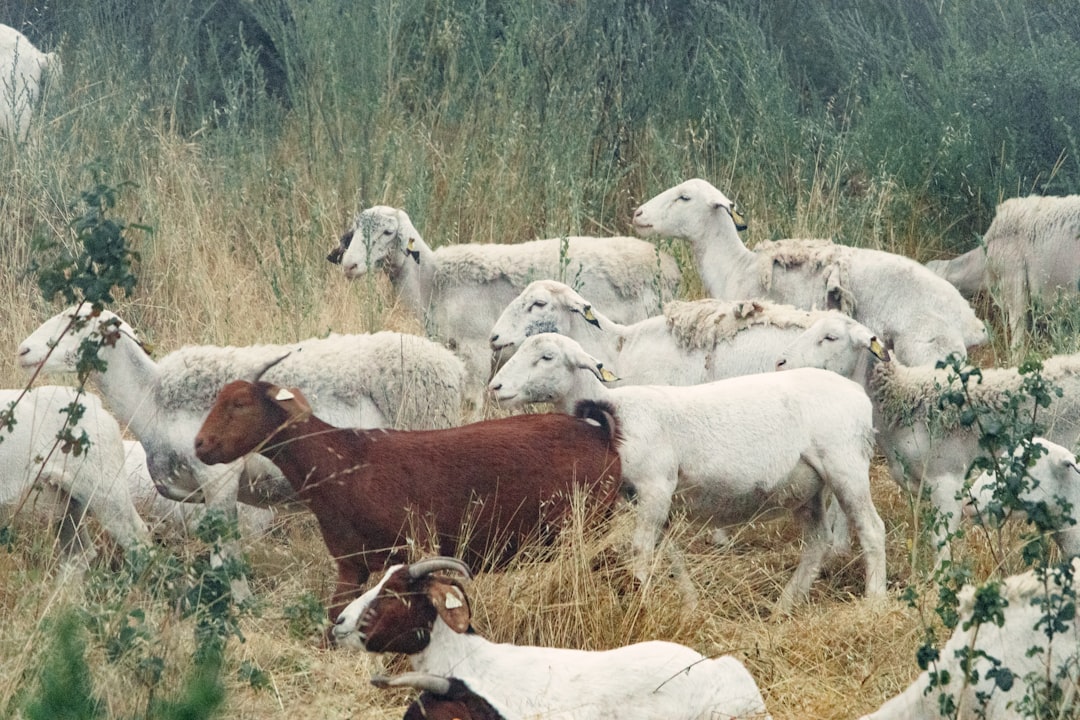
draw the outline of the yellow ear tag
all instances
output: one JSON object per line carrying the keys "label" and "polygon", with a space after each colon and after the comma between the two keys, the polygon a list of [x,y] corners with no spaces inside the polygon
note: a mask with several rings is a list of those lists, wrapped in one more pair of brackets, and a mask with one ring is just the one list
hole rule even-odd
{"label": "yellow ear tag", "polygon": [[274,399],[278,401],[290,400],[295,399],[295,395],[285,388],[280,388]]}
{"label": "yellow ear tag", "polygon": [[596,319],[594,314],[590,306],[585,306],[583,316],[587,321],[595,323]]}
{"label": "yellow ear tag", "polygon": [[881,360],[886,360],[886,353],[885,349],[876,336],[872,338],[869,346],[872,353]]}
{"label": "yellow ear tag", "polygon": [[414,238],[410,238],[407,243],[407,252],[411,253],[415,252],[414,242]]}
{"label": "yellow ear tag", "polygon": [[619,379],[616,375],[609,370],[598,365],[598,370],[599,370],[601,379],[605,382],[614,382]]}
{"label": "yellow ear tag", "polygon": [[743,215],[733,206],[730,210],[731,217],[736,226],[736,230],[740,231],[744,230],[748,227],[746,221]]}

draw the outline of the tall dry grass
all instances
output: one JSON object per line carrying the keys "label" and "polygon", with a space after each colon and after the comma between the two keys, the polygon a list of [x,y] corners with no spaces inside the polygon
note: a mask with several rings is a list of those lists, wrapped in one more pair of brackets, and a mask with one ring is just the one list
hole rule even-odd
{"label": "tall dry grass", "polygon": [[[370,14],[328,3],[292,3],[306,75],[292,88],[294,109],[238,104],[219,110],[183,107],[184,63],[172,35],[138,25],[172,6],[125,14],[117,1],[65,8],[65,76],[50,92],[35,140],[22,148],[0,141],[0,349],[0,381],[11,387],[25,382],[13,355],[19,341],[61,306],[42,299],[26,269],[40,237],[69,242],[88,163],[101,161],[110,183],[132,182],[121,194],[116,216],[154,228],[129,235],[140,256],[137,290],[114,308],[163,354],[187,344],[281,342],[332,332],[420,331],[380,279],[350,283],[322,258],[359,207],[379,203],[405,206],[429,242],[511,242],[546,236],[626,233],[633,206],[687,176],[706,177],[736,200],[750,221],[746,243],[783,237],[824,237],[926,259],[968,248],[1000,195],[1075,188],[1075,152],[1074,89],[1075,18],[1053,2],[1041,7],[1005,0],[996,14],[920,1],[850,14],[843,3],[802,4],[790,14],[768,4],[692,4],[660,16],[650,3],[618,2],[515,4],[435,3],[378,2]],[[478,629],[495,640],[603,648],[658,637],[741,658],[758,680],[774,718],[852,718],[872,709],[916,675],[914,656],[933,611],[909,608],[898,596],[908,586],[928,590],[912,562],[917,513],[877,464],[872,490],[888,529],[889,601],[861,600],[861,566],[854,560],[833,568],[814,586],[811,602],[786,618],[769,610],[797,562],[799,541],[788,519],[752,524],[725,550],[710,547],[694,529],[676,521],[672,540],[688,548],[691,577],[702,598],[688,615],[661,567],[649,594],[633,589],[618,549],[619,525],[528,554],[506,572],[481,575],[471,585]],[[102,537],[103,557],[84,583],[58,583],[53,539],[41,519],[26,513],[15,519],[15,541],[0,548],[0,710],[12,714],[34,692],[50,628],[63,609],[75,608],[113,631],[142,611],[146,636],[132,655],[110,660],[103,632],[88,639],[88,661],[107,717],[140,717],[151,696],[176,691],[191,665],[193,628],[150,586],[115,581],[118,552]],[[226,656],[227,716],[242,718],[399,718],[408,694],[373,690],[366,681],[377,668],[401,669],[401,660],[322,650],[302,620],[305,607],[329,594],[333,569],[311,518],[291,517],[270,535],[244,541],[260,610],[243,621],[244,641],[230,640]],[[961,550],[982,574],[1020,569],[998,568],[976,533]],[[188,561],[204,550],[198,542],[170,539],[162,550]],[[147,683],[136,661],[151,656],[164,659],[163,682]],[[670,244],[688,275],[685,296],[702,295],[684,246]],[[979,362],[993,364],[1007,352],[999,331]],[[142,30],[155,40],[145,56],[132,46]],[[1048,98],[1025,104],[1017,87]],[[250,682],[252,667],[266,674],[266,685]]]}

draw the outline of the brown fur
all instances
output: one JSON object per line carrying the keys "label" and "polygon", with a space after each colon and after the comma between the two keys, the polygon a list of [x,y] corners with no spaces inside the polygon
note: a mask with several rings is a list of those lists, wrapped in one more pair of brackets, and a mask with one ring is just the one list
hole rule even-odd
{"label": "brown fur", "polygon": [[331,619],[357,594],[373,570],[404,559],[410,546],[447,555],[461,554],[470,566],[504,563],[530,536],[551,540],[570,510],[574,489],[586,489],[598,508],[608,508],[616,499],[621,469],[614,445],[615,429],[601,420],[600,424],[560,414],[514,416],[436,431],[358,430],[336,428],[314,417],[303,395],[262,382],[233,381],[223,388],[196,439],[196,454],[206,463],[229,462],[256,449],[276,464],[317,519],[327,546],[338,565],[338,581],[330,606]]}

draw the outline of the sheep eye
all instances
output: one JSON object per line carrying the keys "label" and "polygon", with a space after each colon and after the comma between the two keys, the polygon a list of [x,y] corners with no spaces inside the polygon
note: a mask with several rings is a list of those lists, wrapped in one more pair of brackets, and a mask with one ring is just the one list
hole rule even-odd
{"label": "sheep eye", "polygon": [[835,342],[837,339],[837,337],[833,335],[829,334],[824,337],[824,340],[830,342]]}
{"label": "sheep eye", "polygon": [[677,199],[682,202],[689,202],[691,198],[689,196],[685,195],[680,195]]}
{"label": "sheep eye", "polygon": [[531,310],[534,308],[543,308],[548,304],[544,301],[537,301],[533,302],[529,309]]}
{"label": "sheep eye", "polygon": [[549,362],[554,360],[554,355],[551,353],[546,353],[541,356],[541,360],[547,361]]}

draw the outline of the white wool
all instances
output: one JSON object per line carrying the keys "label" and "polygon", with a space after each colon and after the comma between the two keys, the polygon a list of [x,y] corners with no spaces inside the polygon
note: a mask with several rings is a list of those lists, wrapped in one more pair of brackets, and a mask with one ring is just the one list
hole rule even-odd
{"label": "white wool", "polygon": [[634,218],[635,228],[643,236],[661,235],[686,239],[691,245],[703,283],[710,296],[720,299],[766,298],[806,309],[838,309],[879,330],[883,341],[908,365],[931,365],[952,353],[965,355],[967,347],[987,342],[986,329],[971,307],[953,286],[910,258],[871,249],[841,246],[822,240],[788,240],[760,244],[755,252],[746,248],[738,236],[735,206],[724,194],[703,179],[691,179],[660,194],[637,208]]}

